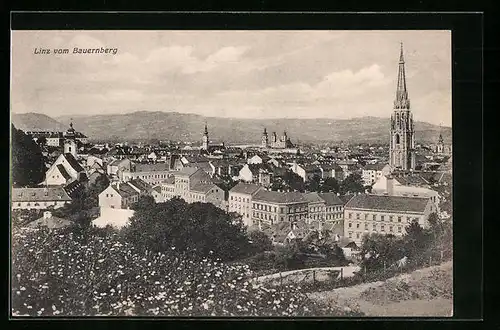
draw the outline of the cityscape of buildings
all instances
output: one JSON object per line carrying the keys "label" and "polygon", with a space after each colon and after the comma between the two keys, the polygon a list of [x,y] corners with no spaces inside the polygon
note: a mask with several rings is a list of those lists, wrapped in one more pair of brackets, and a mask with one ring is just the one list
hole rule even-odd
{"label": "cityscape of buildings", "polygon": [[[263,129],[260,146],[230,147],[225,143],[214,144],[210,139],[208,122],[201,133],[200,145],[181,148],[174,146],[119,144],[94,144],[82,133],[75,130],[72,122],[66,132],[26,131],[40,146],[47,161],[44,181],[36,187],[12,188],[12,209],[46,209],[60,207],[71,202],[76,193],[101,177],[109,178],[109,186],[99,194],[99,211],[93,222],[99,226],[123,226],[133,213],[129,211],[142,195],[152,196],[158,204],[178,196],[189,203],[210,203],[241,218],[248,230],[259,230],[268,234],[276,244],[303,236],[306,232],[326,230],[359,246],[364,234],[376,232],[403,235],[405,226],[414,221],[426,227],[429,214],[435,213],[444,218],[451,216],[451,188],[451,141],[445,141],[440,134],[435,145],[417,146],[414,126],[406,80],[404,52],[401,44],[396,92],[392,113],[388,122],[388,147],[365,147],[340,145],[336,150],[315,148],[311,150],[300,147],[298,142],[292,143],[293,132],[280,134]],[[357,177],[364,191],[321,191],[311,183],[345,182]],[[294,188],[289,178],[297,178],[305,185],[303,191]],[[229,181],[233,183],[231,188],[225,189]],[[284,236],[283,223],[287,224]]]}

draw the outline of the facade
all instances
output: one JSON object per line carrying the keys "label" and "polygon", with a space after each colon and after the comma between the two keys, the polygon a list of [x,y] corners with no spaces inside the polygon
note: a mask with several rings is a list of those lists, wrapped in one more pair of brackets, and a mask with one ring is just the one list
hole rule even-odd
{"label": "facade", "polygon": [[71,198],[63,188],[64,187],[57,187],[33,188],[12,188],[12,209],[45,209],[52,207],[55,209],[63,206],[66,204],[71,203]]}
{"label": "facade", "polygon": [[387,175],[390,173],[390,169],[389,165],[385,164],[378,163],[376,164],[368,164],[363,168],[362,173],[362,178],[365,186],[371,186],[380,179],[383,175]]}
{"label": "facade", "polygon": [[312,192],[305,194],[305,197],[308,202],[308,218],[309,223],[316,221],[322,223],[326,222],[334,224],[339,223],[343,220],[344,202],[334,193],[322,193]]}
{"label": "facade", "polygon": [[126,182],[131,180],[138,179],[142,180],[147,183],[154,186],[162,183],[166,179],[171,176],[173,172],[168,169],[168,164],[164,163],[157,163],[155,164],[136,164],[131,167],[131,170],[127,169],[118,170],[118,177],[121,181]]}
{"label": "facade", "polygon": [[252,223],[257,224],[263,222],[272,225],[279,222],[287,221],[292,223],[298,221],[307,219],[308,207],[308,202],[302,193],[296,192],[281,192],[262,190],[260,190],[254,194],[252,200]]}
{"label": "facade", "polygon": [[182,170],[177,172],[162,183],[161,184],[161,193],[165,201],[175,197],[179,197],[190,203],[196,202],[211,203],[218,207],[225,209],[224,191],[212,182],[210,177],[206,172],[201,169],[193,167],[187,167]]}
{"label": "facade", "polygon": [[[65,133],[57,131],[27,131],[26,134],[31,135],[34,141],[37,142],[40,137],[45,137],[47,146],[57,147],[61,147],[63,145],[65,137]],[[84,133],[74,131],[74,135],[75,139],[83,144],[88,144],[88,137],[83,134]]]}
{"label": "facade", "polygon": [[272,132],[270,139],[269,137],[266,128],[264,128],[264,130],[263,134],[261,138],[261,147],[265,149],[271,148],[272,149],[292,149],[295,147],[288,136],[287,135],[286,131],[283,132],[283,135],[278,138],[276,132]]}
{"label": "facade", "polygon": [[372,187],[372,193],[379,195],[387,195],[409,197],[422,197],[429,198],[434,204],[439,211],[440,200],[440,196],[438,192],[430,188],[429,184],[421,176],[400,176],[390,175],[386,176],[382,175],[379,179]]}
{"label": "facade", "polygon": [[229,191],[228,204],[228,211],[237,213],[242,216],[242,220],[246,226],[252,226],[252,196],[257,192],[262,189],[262,186],[256,184],[244,183],[240,182],[234,187]]}
{"label": "facade", "polygon": [[260,164],[247,164],[242,167],[239,172],[239,179],[248,182],[258,183],[264,186],[270,186],[272,170],[269,165],[262,163]]}
{"label": "facade", "polygon": [[109,162],[106,167],[107,169],[107,174],[112,177],[118,177],[120,172],[128,171],[132,171],[134,165],[130,159],[126,158],[121,158],[123,159],[114,159]]}
{"label": "facade", "polygon": [[60,155],[47,171],[46,171],[44,184],[48,186],[53,186],[64,185],[76,180],[81,180],[83,181],[86,177],[86,173],[84,169],[78,162],[74,156],[70,153],[65,153]]}
{"label": "facade", "polygon": [[452,146],[451,144],[447,144],[445,143],[441,133],[440,134],[438,139],[438,143],[436,144],[431,145],[431,150],[435,153],[443,155],[451,155],[452,153]]}
{"label": "facade", "polygon": [[321,178],[322,177],[322,173],[321,168],[315,165],[305,165],[297,164],[295,161],[292,167],[292,171],[298,175],[306,182],[310,180],[316,176]]}
{"label": "facade", "polygon": [[403,47],[401,43],[401,48],[396,96],[394,103],[394,111],[391,117],[390,142],[390,155],[389,163],[392,169],[411,170],[415,170],[415,141],[413,115],[410,111],[410,102],[407,91],[403,51]]}
{"label": "facade", "polygon": [[140,192],[128,183],[117,182],[109,185],[106,189],[99,194],[99,206],[102,210],[104,208],[121,209],[129,209],[132,204],[138,201],[140,194]]}
{"label": "facade", "polygon": [[362,241],[363,235],[372,233],[391,234],[398,236],[404,235],[405,229],[411,222],[416,221],[423,227],[427,226],[427,220],[430,214],[437,211],[435,205],[431,202],[429,198],[361,194],[353,197],[344,207],[344,236],[352,240],[359,246]]}
{"label": "facade", "polygon": [[77,142],[75,134],[75,130],[74,130],[72,122],[71,121],[70,126],[65,135],[64,142],[64,146],[63,146],[65,155],[66,154],[72,154],[76,159],[77,155]]}

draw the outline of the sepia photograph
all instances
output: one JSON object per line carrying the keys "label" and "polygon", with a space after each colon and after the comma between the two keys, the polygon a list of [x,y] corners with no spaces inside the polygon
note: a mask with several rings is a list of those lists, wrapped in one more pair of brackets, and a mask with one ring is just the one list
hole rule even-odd
{"label": "sepia photograph", "polygon": [[451,30],[11,30],[11,216],[10,317],[84,317],[107,316],[205,317],[453,317],[452,35]]}

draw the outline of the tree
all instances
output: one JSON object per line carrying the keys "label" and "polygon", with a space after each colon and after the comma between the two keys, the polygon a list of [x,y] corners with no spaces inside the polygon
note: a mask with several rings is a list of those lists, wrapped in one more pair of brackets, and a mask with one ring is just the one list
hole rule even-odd
{"label": "tree", "polygon": [[342,182],[341,186],[340,187],[341,194],[346,195],[344,194],[353,193],[361,193],[365,190],[362,179],[360,175],[356,173],[353,173],[345,178]]}
{"label": "tree", "polygon": [[22,130],[17,130],[12,124],[12,145],[11,149],[12,155],[12,180],[14,186],[33,186],[39,184],[44,180],[45,174],[44,162],[40,147],[36,144],[30,136],[25,134]]}
{"label": "tree", "polygon": [[258,253],[266,251],[269,251],[273,249],[273,245],[271,240],[264,232],[260,231],[251,231],[248,235],[250,241],[252,245],[255,252],[253,253]]}
{"label": "tree", "polygon": [[406,250],[409,258],[414,260],[418,262],[423,258],[425,258],[425,254],[429,248],[430,243],[432,243],[432,238],[429,232],[424,230],[417,221],[412,221],[411,224],[406,227],[406,233],[403,238],[405,243]]}
{"label": "tree", "polygon": [[305,184],[303,178],[301,177],[297,174],[289,170],[287,170],[283,176],[283,180],[286,185],[293,190],[299,191],[300,192],[304,192],[305,188]]}
{"label": "tree", "polygon": [[37,144],[41,147],[46,145],[47,144],[47,140],[45,136],[42,136],[37,139]]}
{"label": "tree", "polygon": [[402,243],[403,241],[399,238],[391,234],[386,235],[377,233],[370,234],[363,237],[361,249],[362,263],[367,269],[380,269],[384,267],[388,267],[395,263],[398,260],[405,256],[406,252]]}
{"label": "tree", "polygon": [[320,187],[320,191],[323,192],[331,192],[338,193],[340,189],[340,187],[339,183],[335,178],[331,177],[329,178],[327,178]]}
{"label": "tree", "polygon": [[174,198],[166,202],[152,205],[145,198],[135,205],[136,211],[131,220],[130,226],[125,230],[125,235],[129,241],[133,243],[136,248],[157,252],[166,251],[173,247],[197,257],[216,257],[222,260],[232,260],[249,255],[252,251],[246,232],[241,220],[237,219],[220,209],[209,203],[186,203],[183,199]]}
{"label": "tree", "polygon": [[315,175],[307,182],[306,187],[306,189],[309,191],[315,192],[320,190],[321,182],[321,177],[317,175]]}

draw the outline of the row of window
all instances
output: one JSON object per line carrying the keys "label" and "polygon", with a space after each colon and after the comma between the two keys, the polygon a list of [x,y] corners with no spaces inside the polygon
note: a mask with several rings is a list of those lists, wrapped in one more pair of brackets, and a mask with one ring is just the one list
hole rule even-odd
{"label": "row of window", "polygon": [[[278,208],[274,206],[267,205],[258,203],[253,203],[252,208],[256,210],[262,210],[270,212],[277,212]],[[300,206],[296,207],[290,207],[289,209],[290,213],[307,212],[307,206]],[[280,207],[278,212],[282,214],[286,212],[284,207]]]}
{"label": "row of window", "polygon": [[[372,230],[374,231],[378,231],[378,224],[376,223],[372,223]],[[387,227],[383,224],[380,224],[380,231],[384,232],[386,228]],[[364,223],[364,230],[369,230],[369,223]],[[389,227],[389,231],[392,232],[394,231],[394,226],[390,225]],[[353,228],[353,223],[349,222],[348,224],[348,228]],[[360,229],[360,223],[356,223],[356,229]],[[397,227],[398,232],[400,232],[402,231],[402,227],[400,226]]]}
{"label": "row of window", "polygon": [[[403,221],[403,216],[399,216],[395,217],[392,215],[387,215],[389,216],[383,215],[371,214],[365,213],[363,218],[365,220],[380,221],[384,221],[388,220],[390,222],[394,222],[396,219],[398,223]],[[417,217],[413,217],[407,216],[405,220],[409,223],[413,220],[417,221],[420,219]],[[361,214],[356,212],[355,217],[356,221],[361,219]],[[349,219],[353,219],[353,213],[349,212],[347,218]]]}
{"label": "row of window", "polygon": [[309,210],[309,212],[338,212],[342,211],[341,207],[340,206],[334,207],[327,207],[321,206],[317,206],[315,207],[311,207]]}
{"label": "row of window", "polygon": [[[249,203],[249,198],[241,198],[241,196],[237,198],[236,197],[236,196],[230,196],[230,200],[238,201],[239,202],[243,202],[241,201]],[[232,198],[234,197],[234,199]]]}
{"label": "row of window", "polygon": [[[53,205],[57,205],[58,202],[56,201],[52,202],[43,202],[43,205],[46,206]],[[36,202],[32,205],[35,206],[40,206],[40,203]],[[16,204],[18,205],[16,206],[21,207],[22,205],[22,203],[20,202]],[[31,204],[29,201],[26,205],[27,207],[31,206]],[[68,202],[66,201],[62,202],[59,203],[65,204]]]}
{"label": "row of window", "polygon": [[[360,239],[364,233],[362,232],[355,232],[356,239]],[[355,233],[352,232],[348,232],[348,236],[349,238],[353,238],[353,234]],[[402,228],[400,227],[398,227],[398,233],[401,233],[402,232]],[[391,228],[390,232],[393,232],[392,225]],[[382,229],[381,231],[383,231]]]}

